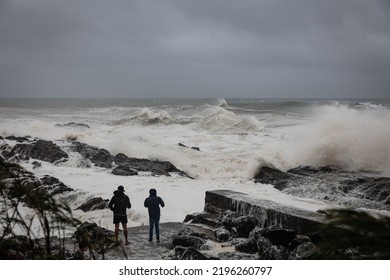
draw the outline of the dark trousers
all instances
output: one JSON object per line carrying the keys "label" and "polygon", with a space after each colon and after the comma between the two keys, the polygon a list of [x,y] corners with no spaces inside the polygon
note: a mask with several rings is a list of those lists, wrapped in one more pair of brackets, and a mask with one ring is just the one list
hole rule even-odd
{"label": "dark trousers", "polygon": [[156,235],[156,239],[158,240],[160,239],[159,224],[160,217],[158,216],[149,216],[149,240],[152,240],[153,238],[153,228],[155,228]]}

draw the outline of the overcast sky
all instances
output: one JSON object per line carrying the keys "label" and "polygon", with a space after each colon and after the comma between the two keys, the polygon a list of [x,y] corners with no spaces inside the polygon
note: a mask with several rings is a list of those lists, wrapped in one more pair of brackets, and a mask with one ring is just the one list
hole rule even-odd
{"label": "overcast sky", "polygon": [[152,97],[262,97],[299,98],[306,97],[332,98],[351,97],[390,97],[390,0],[154,0],[0,0],[0,97],[123,97],[127,98]]}

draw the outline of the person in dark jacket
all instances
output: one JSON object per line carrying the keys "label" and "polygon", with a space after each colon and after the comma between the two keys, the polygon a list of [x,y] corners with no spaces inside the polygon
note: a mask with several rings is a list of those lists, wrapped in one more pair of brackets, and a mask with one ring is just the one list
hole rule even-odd
{"label": "person in dark jacket", "polygon": [[116,242],[118,242],[119,227],[119,223],[121,223],[123,228],[123,231],[125,239],[125,245],[129,244],[128,237],[127,222],[128,222],[126,210],[131,208],[131,205],[130,200],[128,196],[124,194],[125,191],[123,186],[118,186],[118,189],[113,192],[114,194],[109,203],[109,207],[113,212],[113,222],[115,225],[115,229],[114,233],[115,233]]}
{"label": "person in dark jacket", "polygon": [[157,242],[160,242],[160,238],[159,223],[161,214],[160,213],[160,206],[163,207],[165,206],[164,201],[160,198],[162,197],[157,196],[157,191],[154,189],[150,189],[149,194],[151,195],[145,199],[144,206],[148,208],[149,218],[149,241],[151,242],[153,239],[153,229],[155,228]]}

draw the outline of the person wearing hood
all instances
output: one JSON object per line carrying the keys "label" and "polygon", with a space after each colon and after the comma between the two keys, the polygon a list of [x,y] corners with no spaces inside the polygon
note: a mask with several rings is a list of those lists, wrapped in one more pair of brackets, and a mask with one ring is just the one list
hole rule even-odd
{"label": "person wearing hood", "polygon": [[160,238],[159,223],[161,214],[160,211],[160,206],[163,207],[165,206],[164,201],[160,198],[162,197],[157,196],[157,191],[154,189],[150,189],[149,194],[151,195],[145,199],[144,206],[148,208],[149,218],[149,241],[152,242],[153,238],[153,229],[155,228],[156,235],[156,239],[158,243],[160,242]]}
{"label": "person wearing hood", "polygon": [[111,199],[109,203],[109,207],[112,212],[113,210],[113,222],[115,225],[115,229],[114,233],[115,233],[116,242],[118,243],[119,228],[119,223],[121,223],[123,228],[123,232],[125,239],[125,245],[129,244],[128,237],[127,222],[128,222],[126,210],[131,208],[131,205],[130,200],[128,196],[124,194],[125,191],[123,186],[118,186],[117,190],[113,191],[114,195]]}

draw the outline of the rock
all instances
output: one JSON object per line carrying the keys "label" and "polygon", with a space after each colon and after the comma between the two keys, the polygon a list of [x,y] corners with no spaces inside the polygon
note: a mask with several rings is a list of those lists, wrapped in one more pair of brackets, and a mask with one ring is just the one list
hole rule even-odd
{"label": "rock", "polygon": [[296,236],[296,232],[293,230],[289,229],[285,229],[281,227],[278,225],[274,225],[264,229],[262,233],[263,236],[271,241],[273,245],[282,245],[287,246]]}
{"label": "rock", "polygon": [[306,242],[296,247],[290,254],[288,258],[290,260],[301,260],[310,259],[310,257],[315,255],[316,250],[316,246],[312,243],[310,242]]}
{"label": "rock", "polygon": [[181,147],[188,148],[198,151],[200,151],[200,148],[198,147],[189,147],[181,143],[179,143],[177,144]]}
{"label": "rock", "polygon": [[120,165],[112,170],[112,174],[122,176],[134,176],[138,175],[138,172],[126,165]]}
{"label": "rock", "polygon": [[202,239],[208,239],[207,235],[203,233],[196,231],[192,229],[187,226],[186,226],[177,234],[180,236],[193,236],[198,237]]}
{"label": "rock", "polygon": [[240,252],[250,254],[254,254],[258,252],[257,240],[252,239],[248,239],[248,240],[238,243],[235,247],[236,250]]}
{"label": "rock", "polygon": [[111,168],[114,158],[108,151],[104,149],[100,149],[86,144],[84,143],[76,142],[76,141],[72,143],[72,147],[71,147],[73,151],[77,152],[85,158],[90,160],[95,166],[106,168]]}
{"label": "rock", "polygon": [[245,237],[245,238],[249,237],[250,232],[259,224],[257,220],[254,216],[242,216],[240,217],[234,218],[232,221],[232,226],[236,228],[238,237]]}
{"label": "rock", "polygon": [[271,241],[264,237],[260,237],[257,241],[257,245],[258,249],[259,259],[266,260],[283,260],[283,256],[282,252],[278,248],[278,247],[272,244]]}
{"label": "rock", "polygon": [[81,205],[74,210],[81,210],[85,212],[101,209],[105,209],[108,208],[108,204],[109,200],[108,199],[104,200],[100,197],[96,197],[91,199]]}
{"label": "rock", "polygon": [[207,260],[208,258],[203,254],[199,252],[199,251],[192,247],[190,247],[186,249],[180,257],[179,259],[182,260]]}
{"label": "rock", "polygon": [[264,166],[258,171],[254,178],[256,183],[269,184],[274,185],[276,189],[281,190],[283,190],[287,185],[290,179],[294,177],[293,175],[283,172],[279,170]]}
{"label": "rock", "polygon": [[208,226],[215,227],[219,225],[218,217],[219,216],[212,213],[202,212],[200,213],[195,213],[190,216],[187,215],[185,221],[186,222],[192,221],[191,222],[191,223],[198,224],[203,224]]}
{"label": "rock", "polygon": [[79,127],[84,128],[90,128],[90,126],[86,124],[81,123],[69,122],[70,123],[62,124],[56,124],[57,127],[72,127],[81,128]]}
{"label": "rock", "polygon": [[127,172],[131,174],[130,170],[137,172],[150,172],[157,175],[161,175],[170,176],[168,172],[176,172],[184,176],[189,176],[182,171],[178,169],[171,163],[167,161],[154,161],[147,159],[130,158],[123,154],[119,153],[113,158],[114,162],[118,165],[119,170],[114,171],[121,174],[117,174],[119,175],[125,174]]}
{"label": "rock", "polygon": [[351,208],[359,208],[359,207],[390,211],[389,199],[390,201],[390,178],[382,177],[377,177],[373,174],[366,176],[353,172],[346,171],[334,166],[322,166],[318,167],[310,166],[301,166],[289,170],[285,172],[268,167],[262,167],[255,176],[255,183],[273,184],[278,189],[289,194],[300,197],[311,198],[334,203]]}
{"label": "rock", "polygon": [[249,234],[249,239],[253,239],[256,240],[260,237],[262,236],[264,229],[265,228],[257,227],[253,229]]}
{"label": "rock", "polygon": [[29,136],[24,137],[8,136],[10,137],[6,137],[5,139],[18,142],[21,143],[27,142],[31,140]]}
{"label": "rock", "polygon": [[36,159],[53,163],[60,161],[67,160],[69,155],[63,151],[59,146],[50,141],[38,140],[30,144],[19,144],[15,145],[11,152],[11,153],[18,154]]}
{"label": "rock", "polygon": [[215,230],[214,234],[218,241],[222,242],[224,241],[228,241],[230,237],[230,233],[226,228],[222,227],[220,227]]}
{"label": "rock", "polygon": [[205,240],[195,236],[182,235],[179,235],[175,236],[172,242],[172,243],[174,247],[178,246],[185,247],[193,247],[197,249],[200,249],[202,245],[206,244],[205,243]]}
{"label": "rock", "polygon": [[252,254],[248,254],[239,252],[223,252],[218,254],[218,259],[223,260],[257,260],[257,258],[256,256]]}
{"label": "rock", "polygon": [[122,153],[118,153],[114,158],[114,162],[119,165],[127,164],[126,163],[129,158],[126,155]]}
{"label": "rock", "polygon": [[34,169],[42,167],[42,164],[40,162],[34,161],[32,162],[33,168]]}
{"label": "rock", "polygon": [[100,227],[95,223],[84,222],[83,224],[79,226],[74,234],[75,237],[78,243],[83,242],[89,245],[92,249],[96,249],[101,251],[103,248],[108,247],[115,243],[115,239],[114,232],[101,227]]}
{"label": "rock", "polygon": [[[205,212],[222,213],[227,210],[231,211],[232,215],[237,215],[246,216],[250,215],[255,217],[259,222],[258,226],[262,227],[266,227],[277,224],[285,228],[289,228],[294,229],[297,233],[306,235],[311,233],[314,227],[321,225],[324,221],[324,215],[317,213],[283,205],[271,201],[260,199],[255,199],[246,194],[225,190],[216,190],[212,191],[206,191],[205,204]],[[232,224],[229,229],[229,223],[230,219],[223,217],[222,220],[227,219],[222,223],[228,230],[232,229]]]}
{"label": "rock", "polygon": [[302,235],[298,235],[288,244],[288,248],[291,250],[293,250],[300,245],[304,244],[305,243],[310,243],[311,241],[310,237]]}
{"label": "rock", "polygon": [[45,177],[40,178],[40,181],[42,185],[42,188],[46,189],[49,192],[53,195],[60,194],[65,192],[74,191],[72,188],[70,188],[58,179],[54,177],[47,175],[43,176]]}

